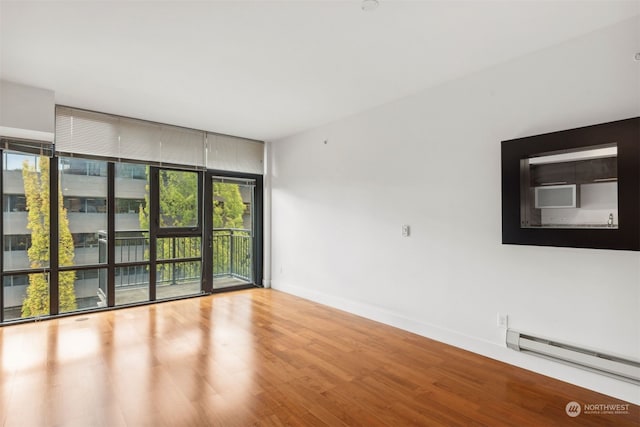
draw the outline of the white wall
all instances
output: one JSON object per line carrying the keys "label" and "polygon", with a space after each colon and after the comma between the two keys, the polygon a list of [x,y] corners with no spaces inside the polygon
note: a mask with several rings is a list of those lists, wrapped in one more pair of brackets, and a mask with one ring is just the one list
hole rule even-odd
{"label": "white wall", "polygon": [[55,101],[55,96],[53,91],[0,80],[0,134],[11,137],[31,139],[38,139],[53,142]]}
{"label": "white wall", "polygon": [[[640,17],[620,24],[317,129],[274,142],[269,164],[272,175],[272,287],[341,308],[639,404],[640,388],[624,382],[509,350],[504,347],[504,331],[496,327],[497,312],[508,313],[511,328],[640,360],[640,252],[501,245],[500,141],[514,138],[616,120],[640,115],[640,62],[634,61],[634,53],[640,51]],[[401,238],[401,224],[411,224],[411,238]]]}

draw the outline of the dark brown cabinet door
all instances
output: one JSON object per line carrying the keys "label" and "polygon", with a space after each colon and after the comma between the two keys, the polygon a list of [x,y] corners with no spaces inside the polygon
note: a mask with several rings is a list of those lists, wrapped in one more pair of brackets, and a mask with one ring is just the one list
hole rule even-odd
{"label": "dark brown cabinet door", "polygon": [[617,180],[617,158],[611,157],[570,162],[554,163],[535,165],[531,166],[532,185],[536,186],[566,184],[580,184],[613,181]]}
{"label": "dark brown cabinet door", "polygon": [[531,168],[533,186],[567,184],[571,184],[575,183],[576,175],[575,162],[562,162],[560,163],[550,163],[537,165],[533,165]]}
{"label": "dark brown cabinet door", "polygon": [[603,158],[601,159],[595,159],[576,162],[576,183],[581,184],[598,182],[615,181],[617,178],[617,158]]}

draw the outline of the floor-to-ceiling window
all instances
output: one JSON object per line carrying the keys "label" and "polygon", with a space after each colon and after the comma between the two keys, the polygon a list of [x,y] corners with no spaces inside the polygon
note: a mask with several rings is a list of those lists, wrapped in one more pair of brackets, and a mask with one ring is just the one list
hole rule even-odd
{"label": "floor-to-ceiling window", "polygon": [[59,313],[63,313],[106,306],[108,290],[106,286],[100,287],[100,278],[107,275],[106,265],[107,259],[100,254],[100,238],[108,229],[108,205],[107,201],[108,185],[108,170],[106,161],[67,157],[60,157],[56,159],[58,163],[58,184],[59,190],[58,203],[61,207],[58,216],[58,293]]}
{"label": "floor-to-ceiling window", "polygon": [[2,170],[3,214],[2,235],[3,243],[2,306],[2,317],[4,321],[50,315],[50,196],[49,180],[51,160],[48,156],[35,153],[6,149],[2,153]]}
{"label": "floor-to-ceiling window", "polygon": [[[25,319],[177,298],[233,288],[258,285],[261,274],[261,206],[262,178],[260,174],[262,144],[235,138],[61,107],[56,128],[56,147],[36,142],[4,140],[0,150],[2,162],[2,213],[1,233],[3,249],[1,266],[2,288],[0,295],[1,321],[5,323]],[[164,163],[167,158],[178,163]]]}
{"label": "floor-to-ceiling window", "polygon": [[[135,163],[117,162],[114,169],[115,176],[114,185],[114,223],[115,231],[113,236],[114,242],[113,248],[114,278],[114,302],[115,306],[150,301],[149,265],[149,207],[149,166]],[[108,234],[104,232],[104,242],[102,248],[104,259],[109,257]],[[105,285],[108,277],[104,277]]]}

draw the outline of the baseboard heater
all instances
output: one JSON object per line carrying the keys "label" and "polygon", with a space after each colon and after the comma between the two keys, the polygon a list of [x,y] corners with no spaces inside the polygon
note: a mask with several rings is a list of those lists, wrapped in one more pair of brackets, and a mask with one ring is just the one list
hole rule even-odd
{"label": "baseboard heater", "polygon": [[528,353],[569,364],[635,384],[640,385],[640,361],[631,360],[569,345],[525,334],[509,329],[508,328],[506,336],[507,347],[514,350]]}

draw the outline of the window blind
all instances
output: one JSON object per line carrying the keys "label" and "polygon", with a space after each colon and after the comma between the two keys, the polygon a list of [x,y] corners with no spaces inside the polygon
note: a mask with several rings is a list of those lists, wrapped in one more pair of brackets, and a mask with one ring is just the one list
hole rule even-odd
{"label": "window blind", "polygon": [[82,154],[116,158],[120,158],[118,121],[117,117],[86,111],[57,107],[56,111],[55,144],[56,151],[61,151],[65,153]]}
{"label": "window blind", "polygon": [[260,175],[264,174],[264,143],[258,141],[225,135],[207,133],[207,155],[206,166],[210,169],[250,173]]}
{"label": "window blind", "polygon": [[87,155],[116,159],[141,161],[157,164],[183,165],[188,167],[203,168],[259,174],[263,174],[263,143],[251,140],[152,122],[83,110],[69,107],[56,106],[56,117],[55,150],[61,153]]}

